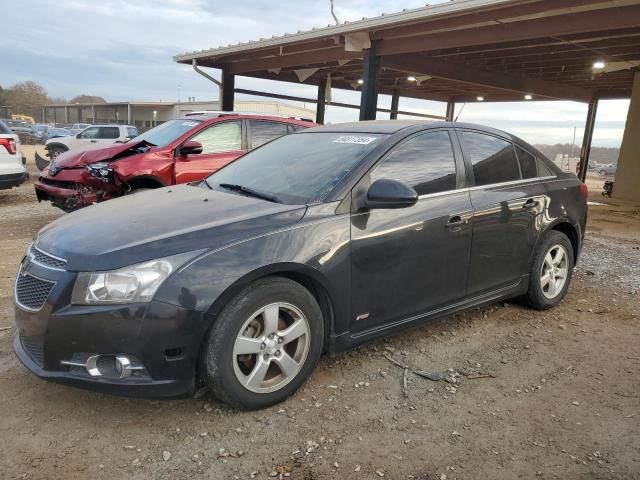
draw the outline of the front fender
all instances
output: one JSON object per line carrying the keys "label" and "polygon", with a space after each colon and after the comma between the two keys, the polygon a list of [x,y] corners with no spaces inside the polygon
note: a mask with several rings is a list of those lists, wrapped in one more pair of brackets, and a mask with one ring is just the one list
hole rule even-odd
{"label": "front fender", "polygon": [[321,221],[309,222],[240,242],[219,250],[212,250],[193,260],[171,276],[156,293],[155,299],[196,311],[200,314],[207,313],[210,320],[241,290],[255,280],[264,276],[286,273],[294,273],[316,281],[326,292],[332,302],[335,321],[335,330],[341,331],[347,328],[350,305],[348,293],[350,289],[350,250],[349,246],[350,230],[349,215],[334,215]]}

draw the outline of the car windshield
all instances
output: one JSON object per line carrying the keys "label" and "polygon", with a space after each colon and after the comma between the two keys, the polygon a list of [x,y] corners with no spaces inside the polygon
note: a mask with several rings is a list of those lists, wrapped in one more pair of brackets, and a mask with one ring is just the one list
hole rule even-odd
{"label": "car windshield", "polygon": [[145,141],[155,146],[163,147],[167,145],[202,122],[198,120],[170,120],[159,125],[134,138],[132,141],[136,142],[141,141]]}
{"label": "car windshield", "polygon": [[306,132],[284,136],[250,152],[208,177],[206,183],[212,188],[234,190],[240,193],[258,193],[266,198],[270,197],[280,202],[290,204],[308,204],[321,202],[332,190],[386,135],[351,133],[314,133]]}

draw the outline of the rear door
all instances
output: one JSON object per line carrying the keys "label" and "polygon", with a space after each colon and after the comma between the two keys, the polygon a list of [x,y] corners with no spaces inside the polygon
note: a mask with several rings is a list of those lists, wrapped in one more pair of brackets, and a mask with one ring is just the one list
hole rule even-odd
{"label": "rear door", "polygon": [[288,125],[284,123],[264,120],[248,120],[248,129],[249,149],[256,148],[272,140],[289,133]]}
{"label": "rear door", "polygon": [[200,143],[203,148],[202,153],[183,156],[176,156],[175,163],[175,183],[185,183],[200,180],[217,170],[241,155],[246,151],[246,142],[242,133],[242,120],[225,120],[204,128],[189,139]]}
{"label": "rear door", "polygon": [[113,145],[116,141],[120,140],[124,140],[124,138],[121,138],[121,131],[119,126],[106,126],[102,127],[99,127],[99,133],[97,141],[97,146],[102,147]]}
{"label": "rear door", "polygon": [[352,283],[352,309],[351,330],[355,332],[390,328],[394,324],[408,322],[423,314],[434,311],[464,297],[471,244],[471,230],[469,222],[472,212],[469,193],[465,188],[464,169],[460,152],[455,156],[449,130],[443,129],[415,134],[393,148],[360,183],[356,190],[365,191],[372,182],[381,179],[391,179],[401,181],[413,187],[421,197],[414,206],[401,209],[374,209],[363,212],[353,212],[351,221]]}
{"label": "rear door", "polygon": [[544,184],[531,173],[531,168],[523,155],[524,176],[513,143],[510,139],[480,131],[458,129],[458,136],[461,142],[469,175],[471,200],[474,212],[472,223],[473,236],[467,294],[473,295],[515,285],[528,273],[529,263],[539,232],[538,216],[543,212],[545,196]]}

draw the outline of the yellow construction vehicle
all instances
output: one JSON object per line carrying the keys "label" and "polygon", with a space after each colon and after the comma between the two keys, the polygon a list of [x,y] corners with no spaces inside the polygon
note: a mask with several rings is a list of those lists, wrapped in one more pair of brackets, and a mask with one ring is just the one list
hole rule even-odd
{"label": "yellow construction vehicle", "polygon": [[36,123],[34,118],[30,116],[21,114],[12,114],[11,117],[13,120],[17,120],[24,121],[29,123],[34,124]]}

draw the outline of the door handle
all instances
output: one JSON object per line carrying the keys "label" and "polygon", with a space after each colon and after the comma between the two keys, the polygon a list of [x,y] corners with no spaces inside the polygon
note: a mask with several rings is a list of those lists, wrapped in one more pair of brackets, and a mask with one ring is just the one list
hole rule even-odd
{"label": "door handle", "polygon": [[450,217],[448,222],[445,225],[446,228],[452,228],[461,227],[463,226],[465,222],[462,217],[461,215],[455,215]]}
{"label": "door handle", "polygon": [[533,199],[529,199],[523,204],[523,208],[527,209],[531,209],[536,207],[539,205],[539,201]]}
{"label": "door handle", "polygon": [[96,140],[91,140],[90,143],[95,143],[98,141]]}

